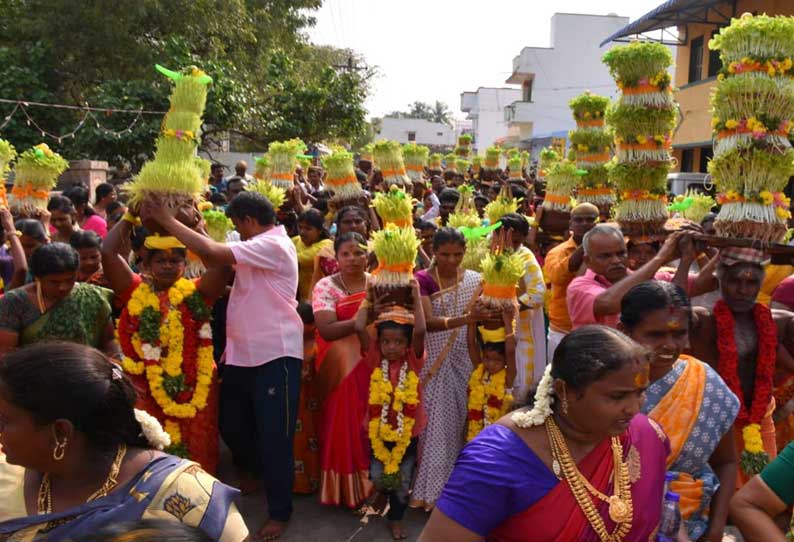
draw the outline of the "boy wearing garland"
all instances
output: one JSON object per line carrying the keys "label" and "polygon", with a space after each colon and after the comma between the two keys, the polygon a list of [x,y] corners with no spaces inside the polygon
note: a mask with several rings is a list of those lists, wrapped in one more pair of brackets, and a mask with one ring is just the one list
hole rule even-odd
{"label": "boy wearing garland", "polygon": [[[393,539],[401,540],[406,538],[402,523],[406,508],[416,460],[418,439],[426,424],[426,417],[421,405],[421,387],[419,377],[424,361],[425,320],[418,283],[413,278],[410,283],[413,312],[399,305],[382,305],[382,299],[374,299],[373,289],[369,290],[367,299],[362,305],[356,318],[356,329],[363,353],[373,368],[369,388],[369,420],[367,424],[369,439],[372,448],[370,475],[378,491],[389,496],[389,510],[387,514]],[[373,338],[368,328],[374,321],[376,334]]]}
{"label": "boy wearing garland", "polygon": [[737,486],[741,487],[750,478],[761,471],[771,458],[777,455],[774,424],[771,417],[775,407],[772,391],[773,379],[776,370],[794,372],[794,359],[790,353],[794,338],[794,318],[786,311],[772,310],[756,302],[764,277],[763,252],[748,248],[731,248],[722,250],[716,274],[720,284],[721,297],[712,311],[697,306],[693,313],[691,350],[694,356],[713,366],[740,400],[740,410],[735,424],[737,448],[741,455]]}
{"label": "boy wearing garland", "polygon": [[225,266],[211,268],[199,279],[192,281],[184,278],[187,256],[186,246],[173,237],[150,235],[144,240],[146,274],[135,274],[127,263],[128,245],[136,220],[128,214],[109,232],[102,249],[103,268],[106,278],[123,307],[117,326],[117,333],[122,352],[122,366],[139,391],[138,406],[159,420],[171,437],[170,453],[194,460],[210,473],[216,472],[219,454],[218,433],[218,384],[210,324],[211,307],[214,301],[223,294],[231,269]]}

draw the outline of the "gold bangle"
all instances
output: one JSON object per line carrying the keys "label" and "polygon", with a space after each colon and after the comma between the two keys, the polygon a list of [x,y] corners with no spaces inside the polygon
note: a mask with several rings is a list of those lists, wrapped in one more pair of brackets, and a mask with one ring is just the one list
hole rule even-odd
{"label": "gold bangle", "polygon": [[443,326],[444,330],[448,330],[449,328],[449,317],[444,317],[443,322]]}
{"label": "gold bangle", "polygon": [[510,334],[505,334],[505,339],[511,339],[515,337],[515,334],[513,333],[508,333]]}

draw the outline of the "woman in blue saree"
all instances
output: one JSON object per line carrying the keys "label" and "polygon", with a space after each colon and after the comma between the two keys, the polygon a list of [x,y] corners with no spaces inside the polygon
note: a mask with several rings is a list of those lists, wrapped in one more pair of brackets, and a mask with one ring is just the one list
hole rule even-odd
{"label": "woman in blue saree", "polygon": [[154,418],[134,409],[136,393],[119,369],[95,349],[74,343],[42,342],[6,354],[0,367],[0,492],[0,540],[29,541],[44,538],[51,540],[81,540],[106,525],[143,519],[165,519],[199,528],[213,540],[239,542],[247,537],[248,531],[233,501],[239,492],[221,483],[203,471],[200,465],[154,450],[168,444],[167,436]]}

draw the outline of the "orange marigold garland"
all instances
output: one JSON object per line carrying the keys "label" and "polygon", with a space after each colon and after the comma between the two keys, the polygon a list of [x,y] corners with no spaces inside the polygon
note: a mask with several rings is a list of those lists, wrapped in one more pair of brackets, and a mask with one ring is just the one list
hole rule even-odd
{"label": "orange marigold garland", "polygon": [[777,328],[772,317],[770,309],[760,304],[754,306],[753,313],[758,339],[758,356],[756,362],[755,379],[751,406],[746,404],[738,373],[738,354],[735,337],[735,318],[726,303],[721,299],[714,307],[719,355],[718,368],[719,373],[733,393],[739,398],[740,408],[736,421],[736,426],[741,429],[745,447],[740,460],[740,467],[749,475],[758,474],[769,462],[768,454],[764,451],[760,431],[760,425],[768,407],[772,394],[772,386],[776,360],[777,340]]}
{"label": "orange marigold garland", "polygon": [[129,375],[146,377],[150,396],[163,412],[163,423],[172,440],[172,444],[167,451],[172,454],[187,457],[186,435],[190,432],[189,423],[182,423],[192,419],[207,406],[215,369],[209,307],[193,282],[180,278],[162,297],[155,294],[149,285],[143,282],[135,288],[118,322],[117,333],[124,357],[121,365]]}

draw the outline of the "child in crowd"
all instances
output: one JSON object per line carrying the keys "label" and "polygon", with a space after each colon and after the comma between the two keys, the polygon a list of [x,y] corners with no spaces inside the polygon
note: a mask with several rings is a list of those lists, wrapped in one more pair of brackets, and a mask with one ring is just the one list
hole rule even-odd
{"label": "child in crowd", "polygon": [[492,321],[469,325],[467,337],[469,354],[474,367],[468,386],[467,441],[472,440],[483,428],[496,422],[509,410],[513,402],[511,391],[516,374],[515,356],[516,344],[514,331],[515,305],[511,304],[502,309],[502,321]]}
{"label": "child in crowd", "polygon": [[[383,297],[375,299],[375,292],[371,289],[356,318],[356,330],[360,340],[362,353],[373,368],[369,389],[369,409],[368,434],[372,449],[370,475],[378,491],[389,496],[389,509],[387,514],[393,539],[401,540],[406,538],[402,522],[408,502],[408,497],[416,459],[418,437],[426,424],[426,418],[421,406],[421,393],[419,377],[424,361],[425,320],[417,281],[411,280],[411,310],[399,305],[383,304]],[[372,341],[368,327],[374,321],[377,339]]]}

